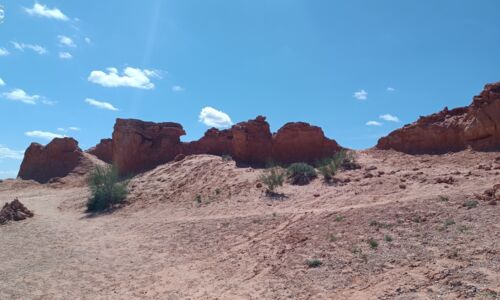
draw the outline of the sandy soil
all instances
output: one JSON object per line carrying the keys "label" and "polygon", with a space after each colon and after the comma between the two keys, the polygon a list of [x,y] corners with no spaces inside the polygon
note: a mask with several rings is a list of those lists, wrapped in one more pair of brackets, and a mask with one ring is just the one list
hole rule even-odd
{"label": "sandy soil", "polygon": [[[341,172],[337,177],[351,181],[343,184],[327,185],[319,178],[306,186],[286,185],[279,190],[288,197],[281,200],[268,199],[257,185],[262,170],[238,167],[215,156],[203,155],[189,157],[182,161],[166,164],[131,179],[128,205],[110,214],[87,216],[84,207],[88,192],[77,176],[48,185],[10,180],[0,183],[0,204],[17,197],[36,214],[32,219],[0,226],[0,299],[453,299],[462,298],[493,299],[500,296],[500,225],[499,206],[480,200],[476,207],[468,208],[462,204],[500,181],[500,153],[463,152],[437,156],[412,156],[390,151],[358,151],[361,170]],[[318,259],[322,264],[316,268],[307,267],[306,260]],[[448,183],[436,183],[451,176],[453,180]]]}

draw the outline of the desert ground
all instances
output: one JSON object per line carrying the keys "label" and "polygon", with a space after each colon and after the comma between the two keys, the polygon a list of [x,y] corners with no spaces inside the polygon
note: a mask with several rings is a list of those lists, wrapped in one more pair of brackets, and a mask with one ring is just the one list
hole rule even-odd
{"label": "desert ground", "polygon": [[[240,166],[212,155],[191,155],[180,161],[167,163],[131,179],[127,204],[109,213],[89,216],[84,210],[89,191],[83,183],[85,174],[76,174],[49,184],[39,184],[33,181],[7,180],[0,183],[0,204],[16,197],[36,214],[33,218],[0,226],[0,299],[468,299],[494,299],[500,296],[500,224],[499,206],[481,195],[500,181],[500,152],[476,152],[469,150],[441,155],[407,155],[392,151],[366,150],[356,152],[361,169],[337,173],[338,182],[329,185],[319,177],[306,186],[285,185],[277,190],[286,196],[279,199],[269,198],[259,183],[259,177],[263,170]],[[308,264],[312,260],[322,263],[314,268]]]}

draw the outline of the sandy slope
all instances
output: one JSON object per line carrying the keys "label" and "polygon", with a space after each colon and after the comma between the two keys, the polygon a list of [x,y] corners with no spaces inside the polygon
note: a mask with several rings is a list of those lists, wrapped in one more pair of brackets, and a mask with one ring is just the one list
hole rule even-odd
{"label": "sandy slope", "polygon": [[[180,162],[166,164],[134,178],[130,184],[129,205],[111,214],[89,218],[83,213],[87,192],[85,188],[69,184],[41,185],[29,182],[7,181],[0,183],[0,201],[9,201],[16,196],[37,214],[34,218],[0,227],[0,299],[327,299],[451,299],[471,297],[489,299],[500,293],[500,236],[498,207],[481,200],[476,208],[468,209],[462,206],[464,201],[500,182],[500,162],[494,162],[500,153],[476,153],[468,151],[440,156],[411,156],[393,152],[371,150],[358,153],[363,169],[338,174],[351,182],[341,185],[326,185],[319,178],[307,186],[286,186],[281,189],[289,198],[279,201],[266,198],[256,186],[261,170],[234,167],[234,162],[225,162],[218,157],[203,155],[190,157]],[[308,268],[304,261],[315,258],[324,263],[318,268]],[[437,178],[453,177],[454,184],[435,183]],[[377,240],[378,248],[370,249],[368,239]],[[491,166],[490,170],[478,169],[479,165]]]}

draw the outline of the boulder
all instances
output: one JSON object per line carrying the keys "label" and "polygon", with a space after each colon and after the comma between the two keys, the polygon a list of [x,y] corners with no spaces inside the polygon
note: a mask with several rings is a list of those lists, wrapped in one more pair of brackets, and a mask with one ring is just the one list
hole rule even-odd
{"label": "boulder", "polygon": [[180,124],[171,122],[158,123],[148,122],[132,119],[117,119],[112,137],[113,161],[122,175],[127,175],[151,169],[159,165],[172,160],[183,151],[183,146],[180,140],[180,136],[185,135],[185,132]]}
{"label": "boulder", "polygon": [[0,211],[0,224],[4,224],[8,221],[20,221],[34,216],[34,213],[26,208],[17,198],[10,203],[6,203]]}
{"label": "boulder", "polygon": [[82,151],[78,146],[78,142],[72,138],[55,138],[50,143],[45,146],[36,143],[32,143],[25,152],[18,176],[22,179],[29,180],[34,180],[41,183],[47,183],[51,178],[58,177],[63,177],[70,173],[79,163],[82,158]]}
{"label": "boulder", "polygon": [[391,149],[412,154],[436,154],[463,150],[469,148],[481,151],[500,150],[500,82],[492,84],[487,84],[479,96],[475,96],[471,105],[450,110],[446,108],[440,112],[425,117],[421,117],[415,122],[393,132],[379,140],[376,147],[380,149]]}
{"label": "boulder", "polygon": [[101,139],[101,140],[96,146],[89,149],[86,152],[95,156],[101,160],[105,162],[110,164],[112,163],[113,155],[112,139]]}

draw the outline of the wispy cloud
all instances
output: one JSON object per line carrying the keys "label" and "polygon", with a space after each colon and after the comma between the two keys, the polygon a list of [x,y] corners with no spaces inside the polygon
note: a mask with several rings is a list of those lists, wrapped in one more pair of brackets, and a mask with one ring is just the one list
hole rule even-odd
{"label": "wispy cloud", "polygon": [[379,115],[380,119],[386,120],[384,121],[395,122],[400,122],[399,118],[396,116],[389,114],[385,114],[380,116]]}
{"label": "wispy cloud", "polygon": [[365,124],[368,126],[382,126],[383,124],[377,121],[369,121]]}
{"label": "wispy cloud", "polygon": [[0,48],[0,56],[7,56],[11,53],[6,49],[4,48]]}
{"label": "wispy cloud", "polygon": [[24,52],[25,49],[29,49],[39,54],[39,55],[43,55],[47,53],[47,50],[43,47],[39,45],[35,44],[31,44],[19,43],[14,41],[12,42],[11,42],[15,49],[19,50],[23,52]]}
{"label": "wispy cloud", "polygon": [[5,86],[6,85],[5,81],[1,78],[0,79],[0,86]]}
{"label": "wispy cloud", "polygon": [[14,89],[9,92],[6,92],[2,94],[4,98],[8,99],[9,100],[22,102],[27,104],[31,104],[33,105],[42,97],[38,95],[31,95],[27,94],[24,90],[20,89]]}
{"label": "wispy cloud", "polygon": [[57,128],[57,131],[62,132],[78,131],[80,131],[80,128],[79,127],[71,126],[66,128],[59,127],[61,128]]}
{"label": "wispy cloud", "polygon": [[107,102],[99,101],[94,99],[88,98],[87,99],[86,97],[85,102],[92,106],[94,106],[98,108],[103,109],[114,111],[118,111],[118,109],[111,104]]}
{"label": "wispy cloud", "polygon": [[23,159],[24,151],[18,150],[14,150],[9,148],[5,146],[0,144],[0,160],[3,159],[21,160]]}
{"label": "wispy cloud", "polygon": [[366,100],[368,97],[368,93],[363,89],[359,91],[358,91],[353,94],[353,97],[359,100]]}
{"label": "wispy cloud", "polygon": [[72,39],[70,37],[62,35],[59,35],[57,36],[59,43],[60,46],[72,47],[76,47],[76,45]]}
{"label": "wispy cloud", "polygon": [[397,90],[395,88],[391,87],[387,87],[386,91],[387,90],[389,92],[394,92]]}
{"label": "wispy cloud", "polygon": [[29,15],[48,18],[63,21],[68,21],[69,19],[62,11],[57,8],[49,8],[45,5],[35,2],[32,8],[24,8],[24,9]]}
{"label": "wispy cloud", "polygon": [[203,123],[208,126],[219,128],[225,128],[230,126],[233,124],[229,115],[223,112],[211,107],[204,107],[201,111],[199,115],[199,121]]}
{"label": "wispy cloud", "polygon": [[87,44],[91,44],[92,42],[90,38],[89,37],[85,37],[85,39],[84,39]]}
{"label": "wispy cloud", "polygon": [[172,91],[176,92],[180,92],[185,91],[185,88],[182,87],[178,85],[174,85],[173,87],[172,85]]}
{"label": "wispy cloud", "polygon": [[152,89],[156,86],[151,82],[151,78],[158,78],[160,77],[158,72],[153,70],[143,69],[128,67],[123,70],[122,74],[119,74],[118,69],[111,67],[106,69],[107,72],[99,71],[99,70],[91,72],[87,80],[105,87],[129,87],[143,89]]}
{"label": "wispy cloud", "polygon": [[25,134],[26,136],[31,137],[38,138],[46,140],[51,140],[55,138],[61,138],[65,136],[59,134],[45,131],[33,130],[35,131],[31,131],[25,132]]}
{"label": "wispy cloud", "polygon": [[66,52],[60,52],[59,54],[59,58],[61,59],[68,60],[73,58],[73,57],[70,53]]}

